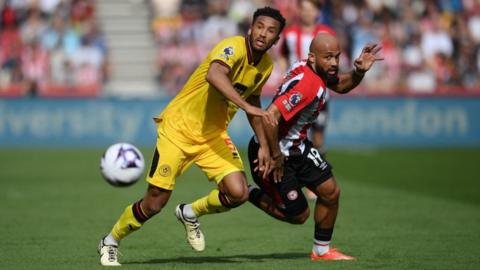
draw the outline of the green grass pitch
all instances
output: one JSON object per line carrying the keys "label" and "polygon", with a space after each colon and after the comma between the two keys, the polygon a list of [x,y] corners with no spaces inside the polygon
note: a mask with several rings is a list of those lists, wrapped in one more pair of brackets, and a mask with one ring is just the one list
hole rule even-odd
{"label": "green grass pitch", "polygon": [[[181,202],[189,202],[208,193],[213,186],[198,169],[193,168],[177,180],[177,186],[169,203],[163,211],[151,220],[140,230],[122,242],[120,261],[125,269],[379,269],[480,269],[480,179],[479,175],[480,149],[366,150],[331,150],[327,157],[334,167],[334,172],[342,188],[341,206],[333,243],[346,253],[357,257],[357,261],[339,262],[311,262],[308,257],[313,238],[313,223],[311,217],[305,225],[290,225],[274,220],[248,203],[228,213],[202,217],[201,221],[208,248],[202,253],[193,252],[186,242],[183,229],[173,215],[175,205]],[[0,149],[0,269],[101,269],[96,251],[99,239],[108,232],[126,205],[142,197],[146,185],[142,180],[131,188],[117,188],[109,186],[100,176],[98,166],[102,150],[48,150]]]}

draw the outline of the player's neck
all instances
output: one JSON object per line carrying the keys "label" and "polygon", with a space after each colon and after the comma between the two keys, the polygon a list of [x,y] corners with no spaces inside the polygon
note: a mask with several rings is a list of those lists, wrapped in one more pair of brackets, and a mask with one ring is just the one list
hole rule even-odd
{"label": "player's neck", "polygon": [[262,57],[263,57],[264,52],[260,52],[258,51],[252,50],[253,61],[254,63],[258,63],[260,62]]}
{"label": "player's neck", "polygon": [[311,63],[307,61],[307,65],[311,68],[314,73],[318,74],[318,73],[315,66],[311,64]]}
{"label": "player's neck", "polygon": [[302,32],[313,32],[315,28],[316,25],[314,24],[301,24],[300,27]]}
{"label": "player's neck", "polygon": [[263,56],[264,52],[258,51],[253,49],[253,46],[251,44],[250,37],[247,37],[248,42],[247,43],[248,48],[247,48],[251,53],[251,55],[253,59],[253,63],[259,63],[261,60]]}
{"label": "player's neck", "polygon": [[323,77],[325,76],[323,75],[319,72],[317,70],[315,66],[316,65],[314,65],[309,62],[307,62],[307,65],[311,68],[314,73],[325,81],[326,81],[327,78]]}

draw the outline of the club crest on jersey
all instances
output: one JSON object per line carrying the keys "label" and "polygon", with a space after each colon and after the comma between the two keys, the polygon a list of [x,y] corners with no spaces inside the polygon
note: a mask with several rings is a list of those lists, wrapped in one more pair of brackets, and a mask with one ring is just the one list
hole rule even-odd
{"label": "club crest on jersey", "polygon": [[298,93],[294,93],[291,97],[290,95],[289,102],[292,107],[297,105],[301,100],[302,98],[302,94],[301,94],[297,92]]}
{"label": "club crest on jersey", "polygon": [[225,48],[224,48],[223,52],[220,56],[224,58],[225,60],[229,60],[229,57],[234,55],[234,51],[232,46],[230,46]]}
{"label": "club crest on jersey", "polygon": [[292,190],[287,193],[287,197],[288,199],[293,201],[294,200],[298,198],[298,192],[296,190]]}
{"label": "club crest on jersey", "polygon": [[163,165],[161,165],[159,169],[159,174],[164,177],[166,177],[170,176],[171,172],[171,167],[169,165],[165,164]]}

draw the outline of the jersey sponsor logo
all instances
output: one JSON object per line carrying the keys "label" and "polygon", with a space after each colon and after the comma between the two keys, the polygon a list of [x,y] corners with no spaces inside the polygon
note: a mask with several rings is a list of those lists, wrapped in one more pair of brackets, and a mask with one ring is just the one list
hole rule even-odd
{"label": "jersey sponsor logo", "polygon": [[229,57],[234,55],[234,51],[232,46],[230,46],[225,48],[224,47],[223,53],[219,56],[221,57],[228,61],[229,59]]}
{"label": "jersey sponsor logo", "polygon": [[164,177],[166,177],[170,176],[171,172],[171,167],[169,166],[170,165],[164,164],[159,167],[159,174]]}
{"label": "jersey sponsor logo", "polygon": [[302,98],[302,94],[297,92],[293,94],[292,94],[289,99],[289,103],[292,107],[296,106],[300,102]]}
{"label": "jersey sponsor logo", "polygon": [[298,192],[296,190],[292,190],[287,193],[287,198],[292,201],[298,198]]}

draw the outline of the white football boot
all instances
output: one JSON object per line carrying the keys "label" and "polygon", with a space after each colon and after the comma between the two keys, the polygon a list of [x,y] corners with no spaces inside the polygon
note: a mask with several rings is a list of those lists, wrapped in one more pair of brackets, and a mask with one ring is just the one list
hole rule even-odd
{"label": "white football boot", "polygon": [[98,247],[98,252],[100,255],[100,264],[104,266],[121,266],[121,265],[118,261],[118,246],[112,245],[105,245],[104,243],[104,239],[101,239],[101,240]]}
{"label": "white football boot", "polygon": [[184,217],[183,212],[183,208],[186,204],[181,204],[176,206],[175,214],[178,220],[184,225],[188,242],[194,250],[199,251],[203,251],[205,248],[205,243],[204,236],[200,228],[200,224],[196,218],[192,220]]}

